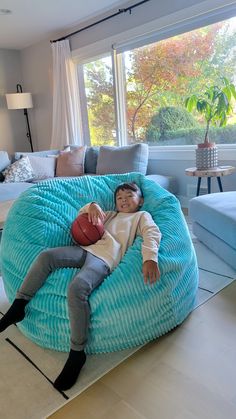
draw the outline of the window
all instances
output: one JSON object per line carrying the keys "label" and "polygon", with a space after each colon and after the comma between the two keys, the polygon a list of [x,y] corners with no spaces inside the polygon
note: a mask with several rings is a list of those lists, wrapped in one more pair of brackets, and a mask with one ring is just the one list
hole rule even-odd
{"label": "window", "polygon": [[[81,66],[83,82],[79,86],[83,90],[81,98],[82,107],[86,115],[83,121],[92,145],[114,145],[139,142],[145,142],[152,146],[179,146],[194,145],[203,141],[206,124],[204,117],[195,110],[188,112],[185,106],[185,100],[189,95],[203,93],[205,88],[212,85],[221,85],[223,76],[236,85],[236,18],[232,18],[193,30],[133,49],[125,50],[117,49],[113,61],[110,54],[89,61]],[[234,100],[232,112],[225,127],[211,126],[210,131],[210,140],[220,144],[236,144],[236,105]],[[115,97],[114,84],[119,98]],[[116,78],[114,82],[114,73]]]}
{"label": "window", "polygon": [[[228,20],[163,40],[141,48],[137,48],[123,53],[125,57],[126,99],[126,113],[128,137],[128,142],[147,142],[150,146],[165,145],[189,145],[203,142],[206,123],[202,115],[197,112],[189,113],[185,107],[185,100],[189,95],[203,93],[208,85],[222,85],[222,76],[235,83],[236,79],[235,69],[236,65],[236,17]],[[229,117],[227,127],[212,127],[210,131],[210,138],[217,143],[236,143],[236,116],[235,112]]]}
{"label": "window", "polygon": [[85,92],[86,106],[90,140],[91,145],[95,146],[99,146],[104,144],[113,146],[117,145],[116,136],[115,111],[114,104],[114,91],[113,86],[112,63],[111,56],[106,56],[106,57],[98,59],[83,65],[84,84]]}

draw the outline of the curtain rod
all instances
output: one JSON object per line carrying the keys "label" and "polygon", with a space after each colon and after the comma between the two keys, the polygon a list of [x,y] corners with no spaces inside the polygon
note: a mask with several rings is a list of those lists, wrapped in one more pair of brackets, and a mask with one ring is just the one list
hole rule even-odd
{"label": "curtain rod", "polygon": [[53,43],[64,40],[83,31],[88,29],[105,21],[110,19],[123,13],[129,12],[130,15],[133,9],[147,2],[152,1],[150,0],[144,0],[126,8],[119,9],[118,12],[115,13],[93,23],[67,35],[63,37],[59,38],[55,40],[52,40],[49,42]]}

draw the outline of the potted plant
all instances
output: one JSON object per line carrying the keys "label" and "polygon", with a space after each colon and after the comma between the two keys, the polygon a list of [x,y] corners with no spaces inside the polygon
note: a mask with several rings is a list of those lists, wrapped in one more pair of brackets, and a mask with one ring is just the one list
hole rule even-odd
{"label": "potted plant", "polygon": [[211,142],[209,138],[209,129],[211,124],[222,127],[227,124],[227,118],[232,112],[232,104],[233,98],[236,99],[236,90],[234,84],[230,82],[227,78],[223,77],[221,86],[214,85],[207,87],[203,93],[197,94],[193,94],[186,99],[185,104],[188,111],[191,112],[195,109],[204,116],[206,123],[206,128],[204,142],[197,145],[196,156],[196,165],[198,169],[206,169],[218,166],[217,165],[217,148],[214,142]]}

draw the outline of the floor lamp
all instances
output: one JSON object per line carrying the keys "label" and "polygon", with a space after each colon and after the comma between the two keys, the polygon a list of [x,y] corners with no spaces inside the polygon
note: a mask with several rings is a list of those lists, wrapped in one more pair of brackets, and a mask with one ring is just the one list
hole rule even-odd
{"label": "floor lamp", "polygon": [[32,96],[31,93],[23,93],[22,87],[21,84],[17,84],[16,87],[17,89],[17,93],[10,94],[6,94],[7,105],[8,109],[14,110],[18,109],[22,109],[24,110],[24,114],[26,118],[27,130],[27,138],[30,144],[31,150],[33,153],[33,147],[31,134],[29,122],[27,109],[32,108],[33,108]]}

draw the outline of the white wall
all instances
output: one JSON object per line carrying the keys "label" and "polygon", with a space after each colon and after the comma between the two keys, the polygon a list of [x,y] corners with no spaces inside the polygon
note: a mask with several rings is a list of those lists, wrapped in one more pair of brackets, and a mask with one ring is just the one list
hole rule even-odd
{"label": "white wall", "polygon": [[22,85],[22,79],[21,56],[19,51],[13,50],[0,49],[0,150],[6,150],[11,153],[18,149],[25,151],[29,150],[28,142],[26,136],[25,117],[22,110],[8,110],[5,97],[6,93],[16,93],[16,84],[21,83]]}
{"label": "white wall", "polygon": [[24,84],[28,91],[32,92],[34,107],[31,111],[31,119],[30,119],[32,135],[32,139],[35,150],[42,150],[50,148],[52,123],[52,62],[50,41],[44,41],[42,42],[27,48],[21,51],[22,67],[22,71],[24,79]]}
{"label": "white wall", "polygon": [[[136,28],[147,23],[161,18],[167,15],[173,14],[178,11],[198,4],[205,3],[203,0],[166,0],[162,1],[154,0],[133,9],[130,15],[129,12],[124,13],[102,23],[76,35],[71,38],[71,49],[73,50],[109,37],[131,29]],[[125,8],[136,3],[133,1],[128,1]],[[83,27],[92,22],[92,21],[83,23]],[[106,15],[111,15],[111,12]]]}

